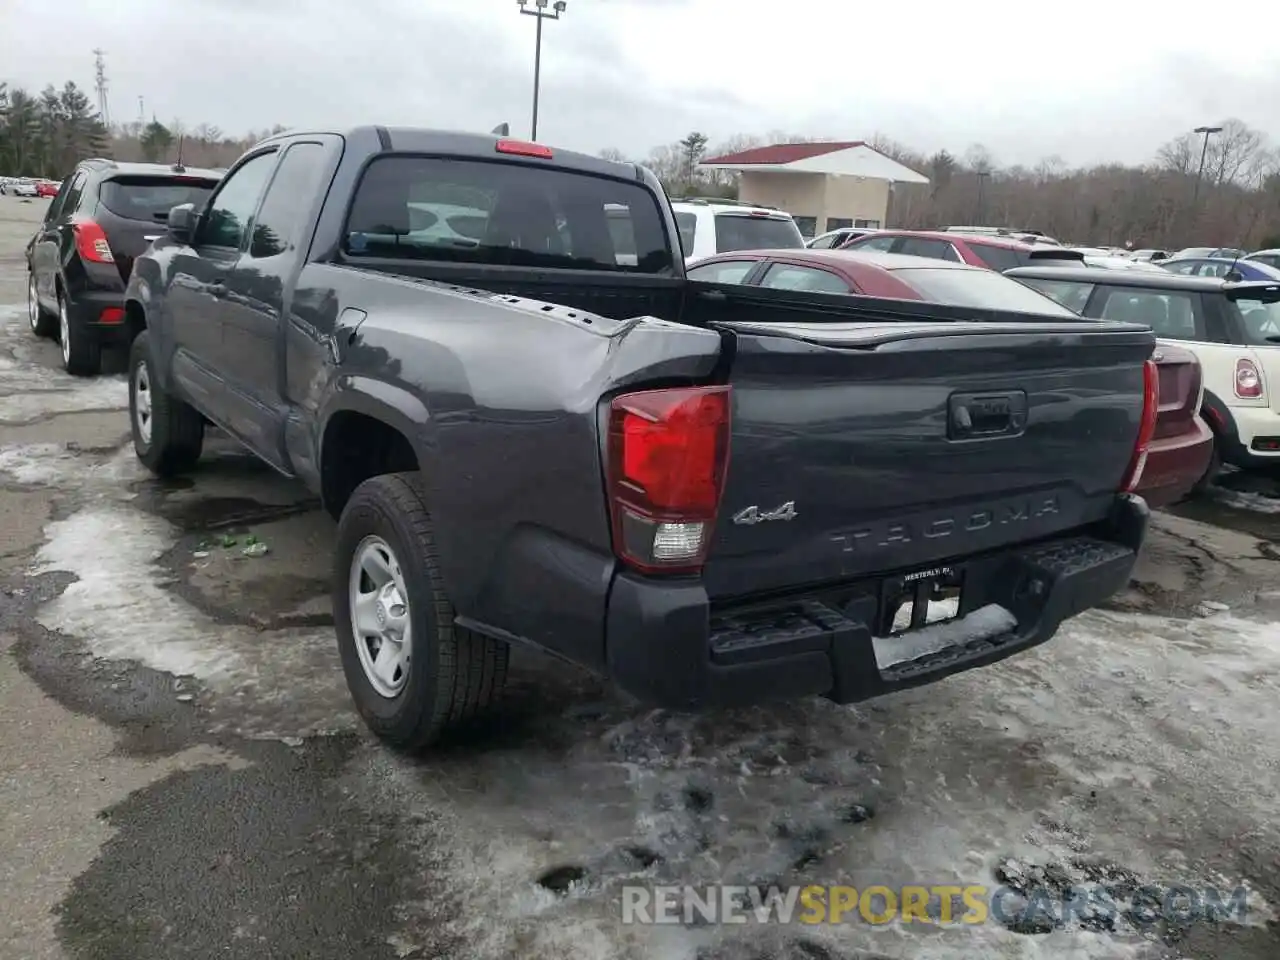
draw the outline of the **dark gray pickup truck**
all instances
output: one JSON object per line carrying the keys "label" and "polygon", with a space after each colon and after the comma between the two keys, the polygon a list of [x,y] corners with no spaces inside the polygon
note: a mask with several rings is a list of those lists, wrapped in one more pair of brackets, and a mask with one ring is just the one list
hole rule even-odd
{"label": "dark gray pickup truck", "polygon": [[136,263],[127,292],[132,430],[138,458],[159,475],[194,468],[207,424],[216,425],[282,473],[306,482],[338,521],[333,603],[342,661],[356,705],[374,731],[401,747],[421,747],[492,700],[503,685],[510,643],[527,643],[606,675],[640,698],[677,709],[818,694],[848,703],[990,663],[1050,638],[1061,622],[1126,585],[1146,527],[1147,506],[1132,494],[1155,420],[1154,335],[1142,326],[939,307],[927,304],[686,281],[674,219],[660,184],[646,169],[496,137],[364,126],[344,133],[288,133],[259,144],[234,165],[203,209],[174,208],[165,235]]}

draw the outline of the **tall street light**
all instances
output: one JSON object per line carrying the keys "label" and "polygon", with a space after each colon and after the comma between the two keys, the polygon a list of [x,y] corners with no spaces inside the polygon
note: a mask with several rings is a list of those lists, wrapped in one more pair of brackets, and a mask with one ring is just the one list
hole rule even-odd
{"label": "tall street light", "polygon": [[1210,136],[1221,132],[1223,128],[1219,126],[1201,126],[1194,129],[1194,133],[1203,135],[1202,152],[1193,194],[1193,206],[1198,203],[1198,197],[1200,190],[1207,151],[1207,147]]}
{"label": "tall street light", "polygon": [[521,14],[537,17],[535,51],[535,63],[531,134],[531,139],[537,141],[537,136],[541,53],[543,26],[544,20],[558,20],[566,9],[566,0],[531,0],[517,0]]}

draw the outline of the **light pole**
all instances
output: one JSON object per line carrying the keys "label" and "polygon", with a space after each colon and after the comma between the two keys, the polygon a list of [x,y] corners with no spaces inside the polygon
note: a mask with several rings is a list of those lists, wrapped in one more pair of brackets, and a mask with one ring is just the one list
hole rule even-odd
{"label": "light pole", "polygon": [[535,64],[531,132],[531,139],[537,141],[538,110],[540,82],[540,70],[543,21],[549,19],[557,21],[566,10],[566,0],[532,0],[532,7],[529,0],[517,0],[521,14],[537,17],[535,49]]}
{"label": "light pole", "polygon": [[1193,207],[1197,204],[1207,152],[1207,147],[1210,135],[1222,132],[1223,127],[1205,126],[1195,127],[1194,133],[1203,135],[1202,151],[1193,194]]}

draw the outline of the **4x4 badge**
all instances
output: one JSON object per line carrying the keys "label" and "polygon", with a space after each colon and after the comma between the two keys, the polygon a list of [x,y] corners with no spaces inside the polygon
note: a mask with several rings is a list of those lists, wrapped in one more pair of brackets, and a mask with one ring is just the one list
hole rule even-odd
{"label": "4x4 badge", "polygon": [[771,510],[762,510],[756,505],[749,506],[735,514],[732,518],[734,524],[741,525],[754,525],[762,522],[779,520],[789,521],[795,518],[797,514],[794,501],[789,501]]}

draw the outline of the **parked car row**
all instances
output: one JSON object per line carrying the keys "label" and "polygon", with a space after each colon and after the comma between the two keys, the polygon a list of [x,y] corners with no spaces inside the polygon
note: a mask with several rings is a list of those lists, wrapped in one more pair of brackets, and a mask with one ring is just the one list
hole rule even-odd
{"label": "parked car row", "polygon": [[58,338],[65,370],[81,377],[100,372],[102,347],[125,342],[124,292],[135,258],[163,233],[170,208],[184,202],[200,203],[209,196],[220,177],[218,172],[146,163],[121,163],[101,158],[81,162],[57,192],[26,252],[29,265],[28,310],[30,327],[37,336]]}
{"label": "parked car row", "polygon": [[49,198],[53,197],[61,186],[60,182],[31,178],[0,178],[0,195],[9,195],[17,197],[37,198],[42,197]]}

